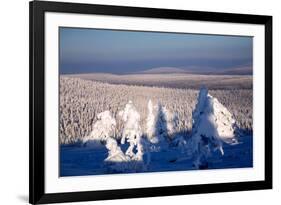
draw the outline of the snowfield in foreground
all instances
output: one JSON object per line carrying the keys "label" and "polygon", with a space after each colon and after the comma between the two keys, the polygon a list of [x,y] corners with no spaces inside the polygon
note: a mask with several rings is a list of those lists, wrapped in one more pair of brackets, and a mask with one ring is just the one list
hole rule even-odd
{"label": "snowfield in foreground", "polygon": [[[100,144],[99,142],[91,142],[88,146],[82,147],[78,145],[61,145],[60,164],[60,176],[73,176],[94,175],[124,173],[112,168],[104,163],[104,159],[108,156],[108,152],[105,146]],[[126,173],[158,172],[165,171],[179,171],[194,170],[198,169],[193,164],[193,159],[186,157],[180,147],[172,145],[166,149],[160,151],[158,146],[152,146],[151,149],[153,150],[150,154],[150,162],[146,169],[147,170],[140,170],[134,169],[130,170],[126,170]],[[235,145],[223,144],[224,150],[224,155],[222,156],[220,152],[214,153],[210,159],[209,157],[209,165],[208,169],[231,168],[247,168],[253,166],[252,149],[252,136],[244,136],[239,139],[239,144]],[[125,166],[130,163],[119,163],[120,166]],[[127,147],[123,145],[121,147],[124,152]]]}

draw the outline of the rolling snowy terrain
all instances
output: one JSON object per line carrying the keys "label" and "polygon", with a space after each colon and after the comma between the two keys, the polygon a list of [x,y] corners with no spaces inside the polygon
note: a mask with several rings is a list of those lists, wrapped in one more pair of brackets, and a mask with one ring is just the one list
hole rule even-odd
{"label": "rolling snowy terrain", "polygon": [[[234,78],[223,76],[219,79],[226,79],[232,89],[222,89],[218,81],[206,83],[211,90],[204,88],[187,88],[187,83],[180,87],[180,81],[170,84],[161,78],[162,81],[146,86],[141,86],[137,83],[120,84],[116,82],[102,82],[93,78],[89,79],[66,76],[60,76],[60,176],[76,176],[101,174],[188,170],[201,169],[236,168],[252,167],[253,162],[252,155],[252,95],[251,82],[247,76]],[[176,79],[179,77],[171,76]]]}
{"label": "rolling snowy terrain", "polygon": [[114,84],[136,85],[145,86],[151,86],[171,88],[194,89],[199,89],[203,85],[207,86],[210,89],[219,89],[223,90],[230,89],[252,89],[252,75],[229,75],[209,74],[205,75],[199,74],[195,74],[181,73],[177,70],[173,70],[173,72],[169,74],[169,69],[165,69],[164,71],[152,73],[148,71],[148,72],[117,75],[118,74],[102,73],[79,74],[63,75],[72,78],[77,78],[99,82]]}

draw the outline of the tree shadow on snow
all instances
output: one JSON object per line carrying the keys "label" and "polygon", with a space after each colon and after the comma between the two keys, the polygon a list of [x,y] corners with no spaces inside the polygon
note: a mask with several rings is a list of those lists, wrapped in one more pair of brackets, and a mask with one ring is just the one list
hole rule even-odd
{"label": "tree shadow on snow", "polygon": [[[60,154],[60,176],[78,176],[89,175],[112,174],[137,173],[149,172],[180,171],[194,170],[192,158],[185,157],[185,152],[188,151],[185,143],[186,143],[191,139],[190,130],[184,130],[180,132],[173,133],[173,137],[168,135],[168,127],[164,107],[160,104],[158,104],[155,125],[155,135],[160,136],[158,143],[150,143],[146,134],[141,137],[145,140],[141,140],[144,154],[142,160],[137,160],[131,159],[127,161],[116,161],[112,162],[103,160],[107,157],[107,151],[102,143],[97,145],[96,143],[88,143],[87,147],[84,147],[79,144],[73,144],[70,146],[65,146],[61,145]],[[223,169],[232,168],[253,167],[253,134],[251,130],[248,130],[237,128],[236,131],[237,138],[239,143],[235,145],[231,145],[223,143],[224,154],[223,156],[218,152],[213,153],[211,157],[208,160],[208,166],[202,169]],[[120,140],[117,140],[119,146],[124,153],[128,147],[128,143],[121,145]],[[137,151],[136,145],[133,151],[136,155]]]}

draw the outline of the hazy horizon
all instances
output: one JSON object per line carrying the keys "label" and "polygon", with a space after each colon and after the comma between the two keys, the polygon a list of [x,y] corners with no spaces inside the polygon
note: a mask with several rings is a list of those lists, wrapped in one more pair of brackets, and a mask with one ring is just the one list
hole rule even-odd
{"label": "hazy horizon", "polygon": [[129,31],[95,29],[71,28],[61,27],[59,38],[59,68],[60,74],[100,73],[111,73],[116,74],[137,73],[152,69],[167,68],[175,69],[178,72],[205,73],[225,73],[252,74],[252,58],[253,46],[252,37],[242,36],[230,36],[198,34],[187,34],[155,32]]}

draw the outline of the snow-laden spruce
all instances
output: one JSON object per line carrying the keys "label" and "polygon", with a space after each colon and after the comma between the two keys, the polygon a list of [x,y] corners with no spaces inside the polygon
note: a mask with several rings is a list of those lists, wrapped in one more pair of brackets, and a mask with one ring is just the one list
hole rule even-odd
{"label": "snow-laden spruce", "polygon": [[[110,111],[106,111],[99,113],[97,117],[97,121],[93,124],[93,128],[91,134],[83,138],[83,144],[86,145],[88,141],[96,141],[104,143],[106,148],[108,151],[108,155],[104,161],[105,165],[109,172],[136,172],[145,170],[150,160],[150,156],[146,152],[146,143],[141,137],[141,130],[139,125],[139,121],[140,117],[138,113],[134,107],[131,101],[125,106],[125,109],[119,113],[119,114],[124,122],[124,126],[122,140],[121,140],[124,145],[126,139],[129,144],[130,144],[128,149],[125,154],[120,147],[114,137],[114,132],[116,128],[116,121],[111,115]],[[145,165],[143,162],[143,155],[146,154],[148,156]],[[137,153],[134,153],[133,150],[136,145]]]}
{"label": "snow-laden spruce", "polygon": [[[129,156],[123,153],[123,152],[119,146],[118,147],[117,141],[113,138],[109,137],[106,142],[106,147],[108,151],[108,156],[104,161],[105,168],[106,168],[108,173],[124,173],[145,171],[147,168],[147,164],[143,163],[142,159],[138,158],[138,160],[136,157],[133,159]],[[140,154],[138,155],[142,157],[142,154],[138,153]]]}
{"label": "snow-laden spruce", "polygon": [[151,143],[157,143],[165,141],[168,139],[172,139],[174,136],[176,128],[178,124],[178,117],[176,113],[173,113],[160,103],[154,106],[151,100],[149,100],[148,103],[148,113],[146,121],[146,133]]}
{"label": "snow-laden spruce", "polygon": [[[130,157],[131,163],[131,165],[138,166],[134,168],[137,171],[141,170],[145,170],[150,162],[150,155],[147,142],[143,135],[140,124],[140,115],[134,105],[132,101],[129,101],[125,106],[125,108],[118,113],[122,120],[124,124],[122,133],[121,144],[125,144],[127,140],[129,144],[129,146],[125,154]],[[146,158],[145,162],[143,158],[145,154]],[[136,149],[136,153],[135,154],[134,149]]]}
{"label": "snow-laden spruce", "polygon": [[[141,139],[142,133],[140,125],[140,116],[132,102],[133,101],[129,101],[125,106],[125,108],[119,112],[119,116],[120,116],[124,124],[122,133],[121,144],[123,144],[127,141],[129,144],[129,146],[126,152],[126,155],[130,156],[131,158],[142,159],[142,149]],[[136,146],[137,151],[136,155],[133,151],[135,147]]]}
{"label": "snow-laden spruce", "polygon": [[230,143],[236,143],[237,141],[235,138],[234,130],[235,122],[230,112],[215,98],[211,96],[206,88],[202,88],[199,93],[198,100],[196,107],[192,114],[193,121],[191,141],[192,155],[194,159],[194,163],[195,167],[201,169],[208,168],[208,158],[216,151],[220,151],[222,155],[224,154],[223,147],[223,142]]}
{"label": "snow-laden spruce", "polygon": [[83,144],[86,144],[89,140],[98,141],[104,143],[108,151],[108,156],[105,160],[105,162],[119,162],[128,161],[128,159],[122,151],[117,142],[116,139],[113,138],[115,129],[116,127],[116,121],[112,116],[109,110],[99,113],[97,117],[99,119],[93,124],[93,128],[92,131],[89,136],[83,138]]}
{"label": "snow-laden spruce", "polygon": [[83,144],[86,144],[89,140],[106,141],[107,139],[108,138],[114,136],[114,134],[116,127],[116,121],[112,116],[109,110],[106,111],[102,112],[97,115],[97,121],[93,124],[91,133],[87,136],[83,138]]}
{"label": "snow-laden spruce", "polygon": [[151,143],[156,143],[158,142],[156,137],[155,136],[155,116],[153,108],[153,104],[151,100],[149,100],[148,103],[147,107],[148,111],[146,122],[146,133],[147,137]]}
{"label": "snow-laden spruce", "polygon": [[165,139],[172,138],[172,136],[174,133],[174,114],[169,111],[166,107],[159,103],[158,104],[157,110],[158,110],[156,122],[156,135],[160,137]]}
{"label": "snow-laden spruce", "polygon": [[108,151],[108,157],[103,161],[112,163],[121,162],[127,162],[129,159],[123,152],[120,147],[119,147],[117,142],[114,138],[110,137],[108,137],[105,145]]}

